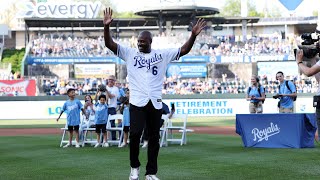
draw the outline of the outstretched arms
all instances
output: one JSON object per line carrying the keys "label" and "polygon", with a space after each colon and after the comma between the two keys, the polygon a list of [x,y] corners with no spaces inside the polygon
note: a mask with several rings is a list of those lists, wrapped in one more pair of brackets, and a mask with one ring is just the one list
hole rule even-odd
{"label": "outstretched arms", "polygon": [[204,19],[200,18],[200,20],[199,18],[197,22],[192,28],[192,32],[190,37],[185,44],[181,47],[180,56],[180,57],[190,52],[195,41],[196,37],[202,30],[206,25],[206,21]]}
{"label": "outstretched arms", "polygon": [[109,8],[106,8],[105,12],[104,10],[104,17],[103,21],[104,27],[104,34],[105,46],[111,50],[114,54],[117,54],[117,47],[118,49],[117,43],[114,42],[110,34],[110,25],[113,20],[112,15],[112,10],[109,6]]}

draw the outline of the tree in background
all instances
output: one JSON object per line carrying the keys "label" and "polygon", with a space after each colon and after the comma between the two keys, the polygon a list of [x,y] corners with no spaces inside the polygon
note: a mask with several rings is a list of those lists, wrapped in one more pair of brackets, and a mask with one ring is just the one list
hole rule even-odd
{"label": "tree in background", "polygon": [[17,9],[15,5],[16,4],[11,2],[6,9],[5,9],[0,12],[0,16],[3,18],[0,18],[0,24],[6,24],[10,29],[14,28],[14,27],[16,23],[16,19]]}
{"label": "tree in background", "polygon": [[[220,14],[220,16],[234,17],[241,16],[241,0],[226,0],[225,3],[225,4],[222,8]],[[256,7],[253,0],[248,0],[248,16],[253,17],[262,17],[265,15],[262,13],[257,12]]]}
{"label": "tree in background", "polygon": [[3,59],[0,61],[3,63],[11,63],[11,68],[16,72],[20,71],[22,63],[21,63],[25,53],[25,48],[24,48],[20,50],[13,50],[7,49],[3,51]]}

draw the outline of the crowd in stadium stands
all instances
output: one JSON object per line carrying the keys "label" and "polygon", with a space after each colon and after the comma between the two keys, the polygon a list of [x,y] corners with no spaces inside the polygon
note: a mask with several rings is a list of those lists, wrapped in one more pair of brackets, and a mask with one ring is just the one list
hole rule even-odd
{"label": "crowd in stadium stands", "polygon": [[14,80],[21,79],[21,76],[20,72],[16,72],[12,70],[13,71],[8,72],[7,70],[0,70],[0,80]]}
{"label": "crowd in stadium stands", "polygon": [[[225,36],[215,37],[203,33],[199,35],[193,48],[189,55],[230,56],[242,54],[247,55],[261,55],[265,54],[272,55],[280,55],[292,53],[291,51],[293,42],[299,40],[292,38],[283,40],[278,34],[272,35],[268,37],[257,37],[251,38],[245,43],[241,43],[233,36]],[[88,57],[111,56],[114,54],[104,46],[104,40],[102,36],[96,38],[82,37],[74,37],[62,34],[52,34],[48,36],[41,36],[37,38],[33,38],[31,51],[30,52],[33,56],[46,57],[50,56],[59,57],[79,57],[83,56]],[[231,93],[236,94],[241,93],[245,93],[250,80],[243,80],[236,77],[231,79],[224,76],[220,79],[214,79],[210,78],[204,79],[183,79],[175,77],[166,78],[163,87],[163,94],[218,94]],[[44,93],[48,95],[59,95],[66,94],[66,89],[72,87],[76,89],[79,95],[86,94],[95,94],[99,84],[106,84],[106,79],[89,78],[79,81],[64,79],[55,78],[44,80],[41,85]],[[190,34],[189,32],[177,32],[169,35],[161,34],[153,36],[153,48],[165,48],[178,47],[182,46],[181,42],[185,42]],[[295,80],[298,93],[313,93],[317,91],[318,83],[312,78],[303,79],[299,76],[290,78]],[[260,77],[262,85],[264,85],[267,93],[276,93],[278,88],[278,82],[272,78]],[[136,46],[137,39],[133,38],[121,38],[115,41],[120,44],[132,47]],[[12,75],[6,76],[0,73],[0,79],[17,79]],[[127,86],[126,84],[117,83],[118,87],[123,88]]]}
{"label": "crowd in stadium stands", "polygon": [[[181,79],[177,77],[170,77],[165,79],[162,92],[164,94],[178,94],[182,95],[193,94],[220,94],[231,93],[233,94],[246,93],[248,81],[245,81],[236,77],[237,78],[226,78],[226,76],[222,76],[222,78],[218,79],[214,79],[210,78],[204,79],[197,78]],[[47,95],[62,95],[66,94],[66,90],[71,87],[77,89],[77,94],[81,95],[86,94],[95,94],[97,89],[98,85],[102,84],[106,85],[106,79],[96,78],[86,78],[82,80],[78,80],[60,79],[56,77],[51,79],[44,79],[39,90]],[[303,78],[300,76],[294,76],[286,78],[292,80],[295,82],[298,93],[316,93],[318,88],[318,83],[314,77]],[[279,85],[275,79],[264,76],[259,78],[261,79],[260,83],[265,87],[266,93],[271,93],[273,94],[277,92]],[[12,72],[9,74],[1,74],[0,80],[14,80],[20,78],[20,74]],[[116,84],[119,88],[127,88],[128,84],[122,83],[117,82]]]}
{"label": "crowd in stadium stands", "polygon": [[[237,78],[226,78],[224,75],[222,79],[214,79],[210,78],[206,79],[194,78],[186,79],[182,79],[175,77],[166,78],[164,82],[163,87],[162,94],[178,94],[182,95],[199,94],[224,94],[228,93],[235,94],[246,93],[247,88],[248,86],[244,80]],[[55,79],[48,79],[43,81],[42,89],[45,94],[50,95],[62,95],[66,94],[66,89],[71,87],[77,89],[76,93],[80,95],[89,94],[96,94],[97,88],[100,84],[106,84],[106,79],[94,78],[86,78],[82,81],[69,80],[63,79],[53,78]],[[317,92],[318,84],[315,78],[309,78],[303,79],[299,76],[297,77],[291,77],[294,81],[296,85],[298,93],[313,93]],[[277,81],[270,78],[265,77],[261,77],[261,85],[265,86],[266,93],[270,93],[274,94],[278,91],[279,85]],[[124,83],[116,82],[116,85],[119,89],[128,87],[128,84]]]}
{"label": "crowd in stadium stands", "polygon": [[[277,35],[265,37],[255,37],[251,38],[245,43],[237,41],[234,36],[220,36],[218,37],[212,36],[202,33],[196,40],[195,44],[192,50],[189,54],[190,55],[229,56],[242,54],[247,55],[259,55],[268,54],[272,55],[287,54],[291,53],[293,38],[284,40],[279,36]],[[114,54],[110,50],[105,47],[102,35],[96,38],[82,37],[73,37],[70,35],[58,35],[44,36],[36,38],[32,41],[32,45],[31,54],[35,56],[44,57],[52,56],[57,57],[78,57],[85,56],[90,57],[109,56]],[[163,48],[178,47],[182,46],[181,42],[185,42],[189,35],[189,32],[178,32],[175,34],[171,33],[170,35],[161,34],[153,36],[153,49]],[[137,40],[133,37],[131,38],[121,38],[117,40],[117,43],[128,46],[135,47]]]}

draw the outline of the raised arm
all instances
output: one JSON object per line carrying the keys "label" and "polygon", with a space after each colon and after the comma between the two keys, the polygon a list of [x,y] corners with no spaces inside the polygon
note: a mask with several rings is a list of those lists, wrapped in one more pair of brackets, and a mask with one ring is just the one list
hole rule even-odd
{"label": "raised arm", "polygon": [[302,73],[309,77],[313,75],[318,75],[318,76],[320,75],[316,74],[320,72],[320,66],[316,64],[316,59],[314,58],[312,58],[311,63],[312,63],[312,67],[310,67],[310,68],[303,63],[303,50],[297,50],[296,61],[299,68]]}
{"label": "raised arm", "polygon": [[106,8],[105,12],[104,10],[104,17],[103,21],[104,27],[104,34],[105,46],[111,50],[114,54],[117,54],[117,50],[118,46],[117,43],[114,42],[110,34],[110,25],[113,20],[112,15],[112,10],[109,6],[109,8]]}
{"label": "raised arm", "polygon": [[192,28],[192,32],[190,37],[185,44],[181,47],[180,56],[180,57],[187,54],[188,53],[189,53],[192,48],[193,45],[195,41],[196,37],[202,30],[206,25],[206,21],[203,20],[205,19],[200,18],[200,20],[199,18],[197,22]]}

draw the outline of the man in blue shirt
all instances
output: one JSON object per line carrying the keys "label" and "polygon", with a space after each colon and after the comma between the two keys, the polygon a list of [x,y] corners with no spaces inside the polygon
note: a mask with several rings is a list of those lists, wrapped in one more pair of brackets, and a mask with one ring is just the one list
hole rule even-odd
{"label": "man in blue shirt", "polygon": [[279,71],[276,75],[276,78],[280,83],[278,91],[278,94],[274,96],[274,98],[278,98],[280,99],[279,104],[279,113],[293,113],[294,111],[294,98],[297,96],[296,89],[295,85],[290,81],[284,80],[284,76],[283,72]]}

